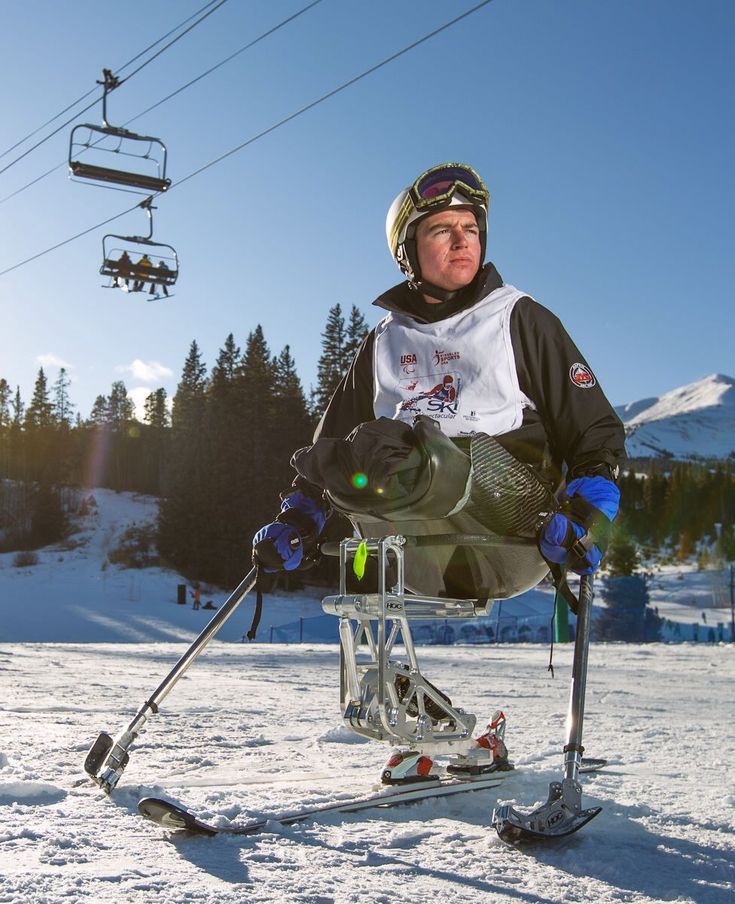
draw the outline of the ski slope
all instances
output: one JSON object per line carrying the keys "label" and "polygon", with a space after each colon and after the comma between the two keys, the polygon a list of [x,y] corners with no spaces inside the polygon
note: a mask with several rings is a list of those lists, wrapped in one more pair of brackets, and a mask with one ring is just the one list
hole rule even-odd
{"label": "ski slope", "polygon": [[[141,796],[164,796],[190,806],[208,820],[236,822],[367,791],[377,780],[390,748],[355,737],[342,725],[338,703],[338,651],[333,644],[268,644],[268,627],[322,612],[314,596],[267,596],[259,643],[237,643],[250,624],[251,602],[247,601],[172,692],[135,747],[120,786],[109,799],[87,781],[81,767],[87,749],[102,729],[115,733],[126,725],[212,614],[175,604],[179,575],[162,569],[126,570],[104,563],[126,526],[155,518],[155,499],[98,490],[94,513],[79,522],[71,543],[38,551],[38,565],[17,569],[10,553],[0,556],[0,901],[27,904],[54,902],[297,902],[301,904],[370,904],[468,902],[731,902],[735,888],[734,678],[735,647],[729,644],[592,644],[585,729],[586,754],[611,758],[606,772],[585,777],[585,806],[601,805],[604,812],[577,835],[547,847],[519,850],[503,845],[490,827],[491,810],[498,800],[528,807],[545,801],[549,782],[560,777],[572,650],[568,645],[555,648],[556,679],[547,672],[548,648],[542,645],[421,646],[419,658],[427,677],[482,721],[500,706],[508,718],[507,745],[519,768],[500,789],[405,807],[325,818],[253,837],[182,838],[169,835],[136,815]],[[684,637],[714,599],[712,574],[668,565],[654,572],[651,600]],[[221,604],[227,591],[204,587],[202,599]],[[729,617],[729,610],[709,608],[707,626]]]}
{"label": "ski slope", "polygon": [[[129,719],[182,652],[181,644],[1,644],[0,665],[4,690],[0,710],[0,899],[4,902],[108,901],[121,902],[357,902],[630,902],[669,901],[709,904],[732,902],[735,885],[735,816],[733,704],[734,660],[730,645],[594,645],[591,650],[585,740],[588,754],[609,756],[609,770],[584,779],[585,803],[604,807],[602,814],[577,835],[545,847],[523,850],[506,847],[488,826],[498,791],[476,792],[458,799],[429,801],[404,808],[336,816],[254,837],[175,838],[135,815],[140,796],[166,796],[192,806],[208,819],[237,821],[366,789],[376,780],[389,748],[353,736],[339,723],[337,649],[330,646],[235,645],[215,642],[174,690],[135,748],[119,788],[110,799],[84,780],[81,765],[87,747],[102,729],[117,731]],[[531,646],[423,648],[421,654],[426,674],[459,703],[483,716],[502,705],[508,718],[508,744],[519,771],[499,789],[500,799],[528,806],[546,799],[548,782],[559,775],[571,660],[569,645],[555,650],[557,678],[547,675],[547,649]]]}

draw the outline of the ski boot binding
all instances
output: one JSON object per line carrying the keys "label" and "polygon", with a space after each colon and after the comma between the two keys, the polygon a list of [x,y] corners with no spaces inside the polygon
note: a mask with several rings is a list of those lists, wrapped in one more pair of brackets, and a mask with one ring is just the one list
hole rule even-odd
{"label": "ski boot binding", "polygon": [[484,732],[475,739],[475,746],[463,755],[454,758],[446,768],[449,773],[459,775],[480,775],[500,771],[508,771],[514,768],[508,759],[508,750],[504,741],[506,721],[503,711],[496,711]]}
{"label": "ski boot binding", "polygon": [[432,773],[433,759],[417,751],[394,751],[384,767],[381,776],[382,783],[390,785],[407,784],[433,780],[437,777]]}

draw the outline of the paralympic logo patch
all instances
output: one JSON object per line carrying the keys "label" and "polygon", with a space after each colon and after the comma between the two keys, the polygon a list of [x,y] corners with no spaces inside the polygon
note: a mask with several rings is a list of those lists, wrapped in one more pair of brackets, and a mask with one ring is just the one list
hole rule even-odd
{"label": "paralympic logo patch", "polygon": [[596,384],[596,380],[590,369],[585,365],[581,363],[575,363],[570,367],[569,376],[572,384],[578,388],[587,389],[593,388]]}

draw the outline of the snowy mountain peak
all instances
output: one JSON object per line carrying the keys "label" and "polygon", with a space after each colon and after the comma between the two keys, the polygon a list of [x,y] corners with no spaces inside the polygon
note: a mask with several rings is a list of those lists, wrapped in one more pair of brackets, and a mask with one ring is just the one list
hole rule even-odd
{"label": "snowy mountain peak", "polygon": [[637,424],[696,412],[705,408],[720,406],[735,408],[735,379],[719,374],[713,374],[695,382],[672,390],[660,397],[648,400],[651,404],[644,408],[639,408],[635,415],[629,415],[627,422],[630,426]]}
{"label": "snowy mountain peak", "polygon": [[657,398],[649,398],[620,406],[616,410],[626,428],[626,447],[630,457],[723,458],[735,453],[735,379],[722,374],[712,374],[690,384],[674,389]]}

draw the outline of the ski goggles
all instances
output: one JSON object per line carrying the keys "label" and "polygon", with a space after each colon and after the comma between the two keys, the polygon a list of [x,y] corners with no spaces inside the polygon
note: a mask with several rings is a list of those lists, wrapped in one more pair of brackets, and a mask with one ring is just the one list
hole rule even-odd
{"label": "ski goggles", "polygon": [[442,164],[426,171],[414,182],[409,191],[416,211],[421,211],[441,206],[451,201],[457,190],[469,200],[475,200],[487,206],[489,202],[489,193],[479,174],[469,166],[461,164]]}

